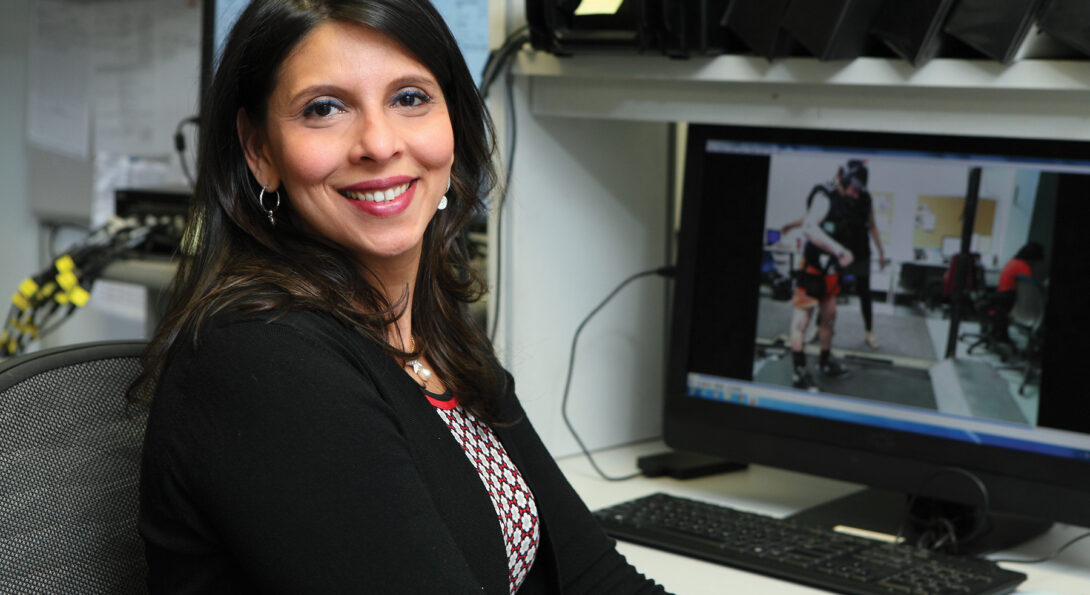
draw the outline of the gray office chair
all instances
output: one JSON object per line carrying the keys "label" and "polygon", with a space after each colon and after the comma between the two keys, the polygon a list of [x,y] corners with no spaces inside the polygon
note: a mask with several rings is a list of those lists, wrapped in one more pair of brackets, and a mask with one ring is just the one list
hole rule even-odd
{"label": "gray office chair", "polygon": [[1023,379],[1019,387],[1019,394],[1023,394],[1026,386],[1039,372],[1042,341],[1045,304],[1045,292],[1040,283],[1033,278],[1023,275],[1018,275],[1015,280],[1016,284],[1015,301],[1010,313],[1011,324],[1026,335],[1027,341],[1022,353],[1024,360]]}
{"label": "gray office chair", "polygon": [[142,543],[136,531],[139,459],[143,438],[146,406],[127,404],[124,393],[140,370],[139,360],[145,341],[112,341],[55,348],[17,357],[0,363],[0,593],[40,593],[121,594],[146,592],[146,570]]}

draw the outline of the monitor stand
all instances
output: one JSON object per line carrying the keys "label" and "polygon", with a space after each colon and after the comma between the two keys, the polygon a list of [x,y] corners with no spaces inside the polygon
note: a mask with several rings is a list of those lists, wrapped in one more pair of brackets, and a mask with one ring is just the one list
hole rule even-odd
{"label": "monitor stand", "polygon": [[[977,555],[1009,548],[1038,536],[1050,528],[1050,522],[990,512],[987,519],[978,508],[943,501],[921,498],[915,500],[910,513],[906,494],[874,489],[865,489],[801,511],[789,517],[797,522],[845,531],[892,541],[900,532],[908,543],[941,546],[934,548],[954,554]],[[953,538],[948,536],[950,526],[954,529]],[[906,521],[906,515],[913,520]]]}

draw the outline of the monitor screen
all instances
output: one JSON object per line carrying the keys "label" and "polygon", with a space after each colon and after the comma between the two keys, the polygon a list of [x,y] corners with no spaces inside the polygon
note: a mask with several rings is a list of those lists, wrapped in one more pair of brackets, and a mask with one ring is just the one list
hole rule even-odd
{"label": "monitor screen", "polygon": [[202,45],[201,68],[201,89],[202,101],[204,94],[210,86],[213,74],[218,66],[224,43],[230,30],[249,3],[249,0],[203,0],[202,7]]}
{"label": "monitor screen", "polygon": [[1000,515],[1090,525],[1090,416],[1083,415],[1082,368],[1090,357],[1086,339],[1090,326],[1083,302],[1088,280],[1081,262],[1084,202],[1090,199],[1090,143],[794,129],[691,125],[688,136],[664,427],[665,440],[674,448],[774,466],[860,483],[892,496],[901,517],[906,500],[952,509],[975,520],[963,538],[992,532]]}

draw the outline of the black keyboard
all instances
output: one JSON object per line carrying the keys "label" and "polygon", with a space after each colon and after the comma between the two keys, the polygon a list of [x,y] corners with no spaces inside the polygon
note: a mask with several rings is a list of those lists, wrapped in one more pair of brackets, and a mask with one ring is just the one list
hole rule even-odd
{"label": "black keyboard", "polygon": [[865,595],[876,594],[928,595],[957,594],[994,594],[1011,592],[1027,578],[1024,574],[1004,569],[987,560],[949,555],[836,532],[830,529],[807,526],[788,519],[780,519],[660,493],[618,504],[593,513],[609,535],[616,538],[836,592]]}

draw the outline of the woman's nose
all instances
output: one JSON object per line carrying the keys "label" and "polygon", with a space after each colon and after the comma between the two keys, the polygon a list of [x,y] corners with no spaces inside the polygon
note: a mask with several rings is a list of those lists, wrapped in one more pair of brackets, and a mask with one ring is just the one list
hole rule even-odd
{"label": "woman's nose", "polygon": [[395,123],[391,121],[389,115],[380,110],[368,110],[362,117],[354,133],[357,141],[353,153],[353,161],[368,160],[378,162],[386,162],[401,152],[401,138]]}

